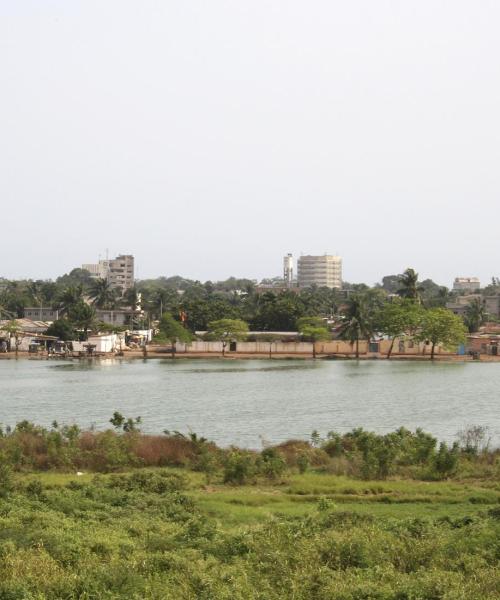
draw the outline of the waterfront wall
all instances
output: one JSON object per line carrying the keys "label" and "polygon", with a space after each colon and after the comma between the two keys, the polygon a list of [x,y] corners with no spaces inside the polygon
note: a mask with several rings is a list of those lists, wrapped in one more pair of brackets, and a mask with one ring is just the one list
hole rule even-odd
{"label": "waterfront wall", "polygon": [[[241,341],[231,345],[226,345],[226,353],[257,354],[302,354],[313,354],[313,344],[309,342],[266,342],[262,341],[248,342]],[[346,356],[355,355],[355,346],[346,341],[336,340],[335,341],[321,342],[316,342],[316,354]],[[223,350],[222,342],[212,341],[195,341],[189,344],[177,343],[177,353],[214,353],[221,354]],[[410,342],[402,340],[396,340],[393,345],[392,355],[416,356],[431,352],[431,346],[423,343]],[[391,344],[391,340],[382,340],[375,343],[364,341],[359,342],[359,355],[378,357],[387,355]],[[456,354],[455,350],[450,352],[441,347],[436,347],[435,354]]]}

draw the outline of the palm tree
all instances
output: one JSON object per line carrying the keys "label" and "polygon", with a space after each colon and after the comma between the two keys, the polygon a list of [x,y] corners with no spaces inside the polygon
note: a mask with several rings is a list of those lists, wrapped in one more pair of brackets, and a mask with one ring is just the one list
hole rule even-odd
{"label": "palm tree", "polygon": [[480,298],[476,298],[466,307],[464,319],[465,324],[468,329],[469,333],[473,333],[478,331],[481,325],[485,322],[487,315],[484,300]]}
{"label": "palm tree", "polygon": [[99,279],[94,280],[89,291],[89,296],[91,299],[93,305],[100,309],[110,309],[114,307],[117,299],[115,290],[106,279],[99,278]]}
{"label": "palm tree", "polygon": [[340,338],[349,341],[351,346],[356,345],[355,356],[359,359],[359,339],[365,339],[369,340],[373,334],[371,314],[370,308],[364,296],[360,294],[352,294],[348,300],[342,312],[345,320],[341,328]]}
{"label": "palm tree", "polygon": [[401,286],[397,293],[401,297],[409,299],[419,304],[421,303],[421,294],[424,290],[423,287],[418,285],[418,275],[413,268],[407,268],[403,274],[398,278]]}
{"label": "palm tree", "polygon": [[79,303],[83,298],[83,286],[80,284],[75,286],[70,286],[64,289],[59,296],[58,301],[58,308],[61,314],[67,313],[71,308],[73,306]]}

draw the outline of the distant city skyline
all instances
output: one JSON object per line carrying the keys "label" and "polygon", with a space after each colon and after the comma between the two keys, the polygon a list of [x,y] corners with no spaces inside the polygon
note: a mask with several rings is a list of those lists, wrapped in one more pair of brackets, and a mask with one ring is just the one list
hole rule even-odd
{"label": "distant city skyline", "polygon": [[[290,252],[284,252],[281,257],[272,257],[273,261],[269,260],[268,265],[272,262],[275,267],[274,271],[254,276],[244,273],[233,272],[217,277],[208,275],[199,277],[174,269],[168,272],[154,273],[143,268],[144,261],[134,251],[120,252],[112,251],[108,249],[107,256],[112,257],[125,254],[133,255],[135,262],[135,278],[140,280],[161,277],[181,276],[187,279],[205,281],[221,281],[231,277],[253,279],[259,281],[276,277],[283,278],[283,258],[288,254],[292,255],[294,263],[294,280],[297,276],[297,260],[302,255],[309,255],[313,252],[294,253]],[[446,281],[441,281],[422,271],[415,265],[407,265],[391,272],[382,273],[377,277],[365,280],[349,278],[346,274],[348,262],[345,257],[338,253],[343,262],[343,271],[342,280],[351,283],[365,283],[369,285],[379,284],[384,276],[402,274],[405,269],[409,267],[415,268],[419,275],[419,280],[431,279],[437,283],[452,289],[455,277],[478,278],[482,287],[489,284],[493,275],[482,278],[477,276],[478,269],[474,274],[455,273]],[[54,279],[69,272],[73,269],[83,267],[85,263],[91,263],[95,255],[95,263],[100,259],[105,261],[106,251],[93,255],[87,251],[81,254],[85,262],[70,266],[67,270],[57,271],[51,270],[53,275],[43,277],[39,275],[27,276],[20,275],[11,277],[6,276],[4,272],[0,271],[0,278],[13,279]],[[0,269],[4,267],[5,262],[3,257],[0,261]],[[330,253],[321,252],[318,256]],[[144,274],[145,270],[148,274]]]}

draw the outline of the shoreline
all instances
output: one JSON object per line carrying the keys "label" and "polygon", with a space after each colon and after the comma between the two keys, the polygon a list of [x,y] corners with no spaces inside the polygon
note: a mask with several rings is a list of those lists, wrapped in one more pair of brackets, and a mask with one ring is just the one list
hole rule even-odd
{"label": "shoreline", "polygon": [[175,360],[190,359],[247,360],[251,359],[260,360],[318,360],[359,361],[382,361],[405,362],[410,361],[421,362],[500,362],[500,356],[481,355],[477,360],[468,355],[436,355],[432,361],[429,355],[392,355],[390,359],[385,356],[370,356],[362,355],[357,358],[353,355],[317,354],[315,359],[310,353],[274,353],[270,356],[266,353],[226,353],[223,357],[221,353],[185,352],[177,353],[173,358],[171,353],[163,352],[148,351],[146,356],[140,351],[127,351],[121,355],[113,353],[100,354],[92,356],[65,356],[41,354],[31,354],[27,352],[19,352],[17,356],[13,353],[0,354],[0,360],[98,360],[115,358],[120,359],[132,359],[155,360],[160,359]]}

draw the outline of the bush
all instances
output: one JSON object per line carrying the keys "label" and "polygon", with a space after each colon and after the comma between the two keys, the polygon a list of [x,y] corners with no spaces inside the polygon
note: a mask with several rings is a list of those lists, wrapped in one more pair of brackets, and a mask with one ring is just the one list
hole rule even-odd
{"label": "bush", "polygon": [[224,483],[230,483],[240,485],[242,485],[248,482],[249,478],[255,475],[255,457],[250,453],[236,450],[232,450],[227,456],[225,461],[223,477]]}

